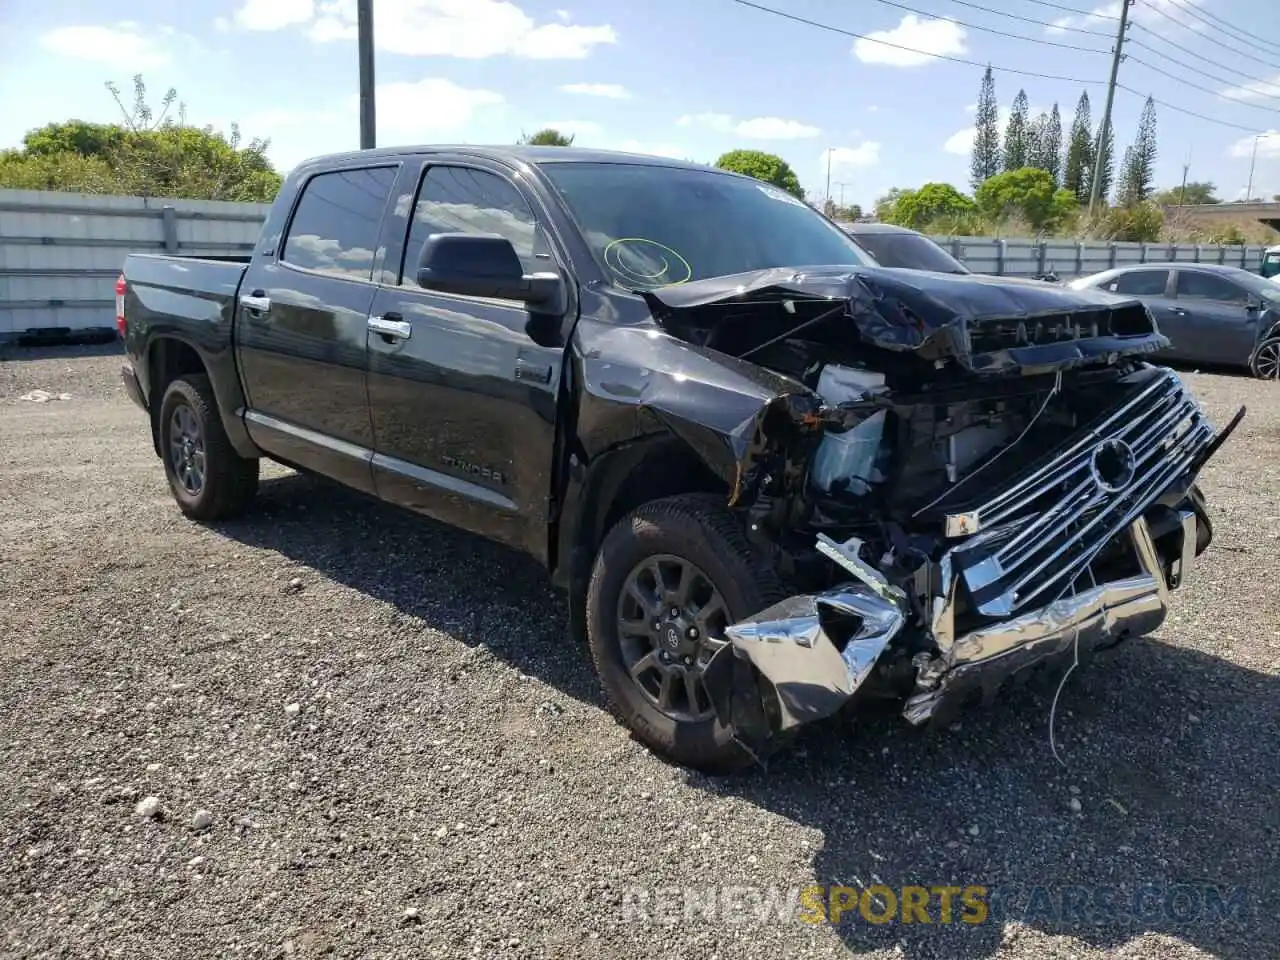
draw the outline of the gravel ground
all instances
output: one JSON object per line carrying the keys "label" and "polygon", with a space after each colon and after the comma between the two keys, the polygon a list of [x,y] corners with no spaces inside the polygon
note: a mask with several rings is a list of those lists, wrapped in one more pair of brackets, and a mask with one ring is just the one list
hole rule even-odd
{"label": "gravel ground", "polygon": [[[585,653],[567,642],[565,605],[533,562],[495,546],[274,467],[253,517],[211,530],[183,520],[169,497],[141,415],[122,394],[113,349],[13,351],[0,365],[0,948],[12,957],[615,957],[1240,957],[1280,957],[1275,911],[1280,902],[1280,577],[1280,459],[1280,389],[1230,374],[1188,377],[1220,424],[1242,402],[1251,414],[1203,476],[1219,535],[1158,636],[1125,644],[1069,678],[1055,724],[1063,766],[1050,754],[1047,720],[1052,689],[1030,689],[945,731],[919,735],[888,714],[819,726],[765,771],[719,781],[670,767],[640,748],[604,710]],[[981,924],[870,924],[855,911],[838,924],[817,926],[741,908],[806,885],[1000,885],[1004,905]],[[1145,889],[1144,912],[1133,921],[1067,909],[1070,891],[1110,889],[1121,912]],[[1200,893],[1206,883],[1236,897],[1234,920],[1210,919]],[[16,398],[35,387],[72,397],[39,405]],[[712,914],[710,896],[727,887],[749,887]]]}

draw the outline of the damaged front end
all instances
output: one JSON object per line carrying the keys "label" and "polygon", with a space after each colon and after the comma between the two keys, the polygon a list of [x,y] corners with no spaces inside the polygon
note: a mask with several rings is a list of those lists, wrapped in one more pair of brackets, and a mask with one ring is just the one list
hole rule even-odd
{"label": "damaged front end", "polygon": [[860,270],[811,274],[774,270],[648,294],[658,322],[684,340],[731,352],[798,380],[809,390],[774,398],[742,432],[731,500],[757,548],[768,553],[795,595],[727,628],[728,640],[703,677],[719,718],[756,756],[766,755],[782,734],[837,712],[857,696],[892,697],[912,724],[937,722],[974,700],[990,700],[1010,681],[1060,654],[1084,658],[1092,651],[1159,628],[1170,600],[1213,535],[1196,476],[1245,413],[1218,433],[1175,374],[1140,358],[1166,344],[1142,304],[1101,295],[983,279]]}

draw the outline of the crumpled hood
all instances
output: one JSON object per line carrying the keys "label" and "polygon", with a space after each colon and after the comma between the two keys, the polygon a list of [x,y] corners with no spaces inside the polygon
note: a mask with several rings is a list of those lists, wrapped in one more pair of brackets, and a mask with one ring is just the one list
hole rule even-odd
{"label": "crumpled hood", "polygon": [[974,373],[1042,372],[1120,356],[1154,352],[1170,342],[1160,334],[1149,311],[1140,301],[1094,290],[1077,290],[1059,285],[972,274],[960,275],[888,268],[840,267],[774,268],[662,287],[645,293],[658,323],[680,313],[712,306],[804,300],[846,301],[846,312],[862,340],[882,349],[913,352],[926,361],[954,360]]}

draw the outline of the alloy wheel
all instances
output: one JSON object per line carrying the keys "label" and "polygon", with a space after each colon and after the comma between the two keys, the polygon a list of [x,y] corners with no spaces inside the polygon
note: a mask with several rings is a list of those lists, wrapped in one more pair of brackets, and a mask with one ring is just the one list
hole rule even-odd
{"label": "alloy wheel", "polygon": [[1262,379],[1280,379],[1280,339],[1274,339],[1264,343],[1259,347],[1254,359],[1253,366],[1256,376]]}
{"label": "alloy wheel", "polygon": [[702,677],[713,655],[728,643],[723,633],[728,624],[728,611],[723,598],[704,571],[686,559],[672,555],[657,555],[647,558],[633,568],[624,583],[617,609],[617,628],[624,664],[633,682],[649,702],[668,718],[680,722],[701,722],[715,714]]}
{"label": "alloy wheel", "polygon": [[169,442],[170,464],[175,476],[185,492],[192,496],[198,496],[203,488],[205,476],[205,450],[203,434],[198,417],[193,409],[185,403],[180,403],[174,408],[170,419]]}

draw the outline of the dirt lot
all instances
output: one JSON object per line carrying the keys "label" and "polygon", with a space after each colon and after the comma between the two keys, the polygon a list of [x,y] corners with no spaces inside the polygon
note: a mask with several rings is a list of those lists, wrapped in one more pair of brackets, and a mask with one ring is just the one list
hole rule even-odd
{"label": "dirt lot", "polygon": [[[720,781],[671,768],[640,748],[604,710],[585,654],[566,641],[565,605],[533,562],[494,546],[274,467],[253,517],[212,530],[184,521],[170,499],[142,417],[121,392],[111,350],[14,351],[0,363],[0,952],[13,957],[538,956],[573,957],[1134,957],[1280,957],[1280,759],[1280,388],[1230,375],[1188,375],[1219,424],[1242,402],[1251,414],[1202,478],[1216,514],[1218,536],[1159,636],[1126,644],[1071,677],[1062,695],[1055,728],[1064,766],[1050,754],[1047,721],[1052,690],[1031,689],[946,731],[917,735],[890,715],[816,728],[768,771]],[[995,887],[986,923],[872,924],[855,908],[836,925],[817,926],[769,912],[770,899],[812,885],[862,885]],[[41,404],[17,399],[34,387],[71,397]],[[161,804],[154,820],[134,810],[149,796]]]}

